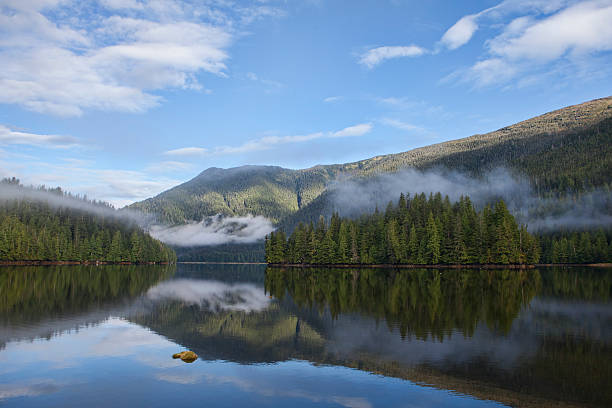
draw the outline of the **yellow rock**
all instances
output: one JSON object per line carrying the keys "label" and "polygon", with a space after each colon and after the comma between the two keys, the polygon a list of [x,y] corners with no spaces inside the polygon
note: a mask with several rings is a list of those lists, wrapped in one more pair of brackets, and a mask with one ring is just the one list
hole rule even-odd
{"label": "yellow rock", "polygon": [[176,359],[180,358],[183,362],[190,363],[194,361],[198,358],[197,354],[191,351],[184,351],[182,352],[173,354],[172,358]]}

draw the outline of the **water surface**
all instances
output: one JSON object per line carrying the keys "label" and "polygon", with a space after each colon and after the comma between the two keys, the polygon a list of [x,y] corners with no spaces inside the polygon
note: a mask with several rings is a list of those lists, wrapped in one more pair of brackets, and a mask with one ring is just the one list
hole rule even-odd
{"label": "water surface", "polygon": [[[284,269],[253,265],[184,265],[172,266],[100,266],[0,267],[0,406],[272,406],[377,407],[504,406],[612,406],[612,269],[566,268],[518,271],[502,270]],[[191,364],[172,359],[172,353],[191,349],[201,357]]]}

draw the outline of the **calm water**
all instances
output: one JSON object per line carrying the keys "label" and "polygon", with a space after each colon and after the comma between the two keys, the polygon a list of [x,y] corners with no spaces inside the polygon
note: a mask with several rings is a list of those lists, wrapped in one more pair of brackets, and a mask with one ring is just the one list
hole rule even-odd
{"label": "calm water", "polygon": [[[182,265],[174,266],[122,266],[0,267],[0,406],[160,406],[268,406],[381,407],[504,406],[570,406],[612,406],[612,269],[565,268],[523,271],[481,270],[380,270],[279,269],[242,265]],[[195,351],[201,358],[190,364],[172,358],[172,354],[186,349]]]}

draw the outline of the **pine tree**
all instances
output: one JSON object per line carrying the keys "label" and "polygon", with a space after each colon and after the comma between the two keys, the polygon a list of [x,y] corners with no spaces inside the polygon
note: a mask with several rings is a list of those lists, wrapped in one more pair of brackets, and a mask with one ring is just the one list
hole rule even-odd
{"label": "pine tree", "polygon": [[440,257],[440,240],[437,226],[433,216],[433,212],[430,212],[427,223],[427,263],[432,264],[438,264]]}

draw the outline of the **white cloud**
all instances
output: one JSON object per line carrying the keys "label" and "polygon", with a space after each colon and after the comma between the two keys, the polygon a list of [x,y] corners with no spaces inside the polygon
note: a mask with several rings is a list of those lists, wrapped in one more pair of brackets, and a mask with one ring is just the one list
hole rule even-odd
{"label": "white cloud", "polygon": [[164,152],[165,155],[178,156],[201,156],[205,155],[210,152],[207,149],[199,147],[186,147],[170,150]]}
{"label": "white cloud", "polygon": [[368,133],[372,130],[372,125],[368,123],[360,124],[353,126],[348,127],[336,132],[332,133],[331,137],[335,137],[337,138],[342,137],[346,137],[361,136]]}
{"label": "white cloud", "polygon": [[584,55],[592,52],[612,50],[612,1],[590,1],[570,7],[552,16],[539,21],[531,21],[523,19],[514,21],[502,35],[490,41],[488,45],[491,53],[510,60],[518,60],[525,59],[537,61],[550,61],[558,58],[567,53],[578,55]]}
{"label": "white cloud", "polygon": [[341,96],[329,96],[331,97],[327,97],[322,100],[326,103],[332,103],[337,102],[343,99],[343,97]]}
{"label": "white cloud", "polygon": [[386,60],[401,57],[417,57],[422,55],[428,51],[415,45],[410,45],[408,46],[385,46],[374,48],[369,50],[361,56],[359,63],[370,69],[383,62]]}
{"label": "white cloud", "polygon": [[277,145],[297,143],[301,143],[318,139],[362,136],[368,133],[374,128],[369,122],[348,127],[335,132],[319,132],[303,135],[281,136],[268,136],[257,139],[250,140],[238,146],[219,146],[209,149],[198,147],[188,147],[175,149],[164,152],[165,155],[192,156],[212,156],[247,153],[269,149]]}
{"label": "white cloud", "polygon": [[394,127],[394,128],[406,131],[413,131],[417,130],[420,131],[424,130],[420,127],[403,121],[397,119],[387,118],[383,118],[379,121],[383,124],[387,126]]}
{"label": "white cloud", "polygon": [[38,147],[65,148],[74,147],[78,145],[79,143],[78,139],[68,136],[37,134],[12,130],[5,126],[0,125],[0,145],[7,144],[28,145]]}
{"label": "white cloud", "polygon": [[475,14],[466,15],[462,17],[445,32],[440,41],[441,45],[451,50],[457,49],[470,41],[476,31],[480,28],[479,21],[482,21],[499,19],[509,14],[514,13],[527,12],[548,14],[556,11],[567,5],[577,0],[506,0],[494,6]]}
{"label": "white cloud", "polygon": [[465,44],[470,40],[474,33],[478,28],[477,19],[477,15],[469,15],[463,17],[455,23],[452,27],[447,30],[441,39],[441,43],[449,49],[455,49]]}
{"label": "white cloud", "polygon": [[6,0],[0,11],[0,103],[17,104],[30,110],[65,116],[78,116],[88,109],[130,112],[143,112],[160,104],[164,100],[155,92],[170,88],[203,90],[199,77],[203,72],[226,77],[227,50],[232,43],[238,28],[236,24],[262,17],[280,15],[272,9],[250,4],[234,10],[235,5],[216,2],[191,3],[178,0],[120,0],[99,0],[106,12],[90,15],[92,8],[87,2],[57,1],[52,0],[28,1]]}
{"label": "white cloud", "polygon": [[[515,19],[504,27],[503,32],[487,42],[489,56],[475,64],[461,76],[462,80],[472,82],[479,86],[485,86],[507,82],[521,74],[528,74],[553,62],[558,66],[566,62],[575,62],[575,66],[588,64],[588,59],[591,55],[612,50],[612,1],[595,0],[582,3],[568,7],[550,16],[539,19],[525,16]],[[550,68],[549,72],[556,72]]]}

